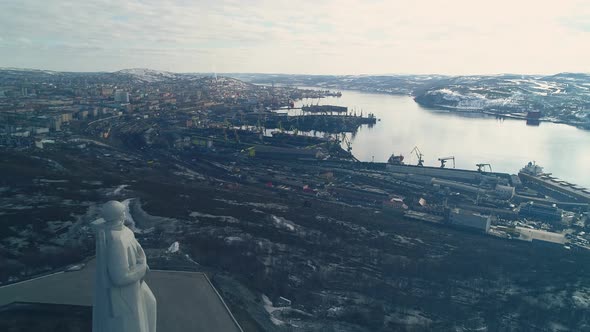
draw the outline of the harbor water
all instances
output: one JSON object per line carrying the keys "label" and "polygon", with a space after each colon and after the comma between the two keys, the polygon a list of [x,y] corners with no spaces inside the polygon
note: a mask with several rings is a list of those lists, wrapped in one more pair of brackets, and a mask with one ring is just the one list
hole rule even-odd
{"label": "harbor water", "polygon": [[[296,102],[295,107],[311,104],[325,104],[345,106],[359,114],[373,113],[380,121],[371,127],[365,125],[359,128],[357,132],[348,135],[351,142],[353,155],[361,161],[385,162],[392,153],[404,155],[406,164],[417,164],[417,157],[409,152],[417,145],[424,155],[425,165],[432,166],[440,166],[438,158],[451,156],[455,156],[457,168],[476,170],[476,163],[489,163],[494,171],[516,174],[528,161],[534,161],[545,168],[545,172],[551,173],[559,178],[585,187],[590,188],[590,131],[576,128],[568,125],[543,122],[536,126],[527,125],[524,120],[503,119],[481,114],[451,112],[443,110],[434,110],[421,107],[409,96],[367,93],[356,91],[343,91],[342,97],[328,97],[320,99],[306,99]],[[448,161],[447,167],[452,167],[452,162]]]}

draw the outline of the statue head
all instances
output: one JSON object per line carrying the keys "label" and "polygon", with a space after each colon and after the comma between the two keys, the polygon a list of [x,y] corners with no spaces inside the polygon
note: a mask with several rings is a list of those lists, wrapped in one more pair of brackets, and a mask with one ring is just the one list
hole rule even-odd
{"label": "statue head", "polygon": [[101,214],[106,223],[111,224],[123,224],[125,217],[125,206],[121,202],[112,200],[108,202],[103,205],[101,210]]}

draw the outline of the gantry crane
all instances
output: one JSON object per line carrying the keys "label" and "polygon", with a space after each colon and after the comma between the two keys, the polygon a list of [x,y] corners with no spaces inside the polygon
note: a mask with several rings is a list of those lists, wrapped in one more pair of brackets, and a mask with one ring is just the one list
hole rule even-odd
{"label": "gantry crane", "polygon": [[341,141],[346,144],[347,149],[347,151],[350,155],[352,150],[352,145],[350,141],[347,137],[345,133],[342,133],[342,137]]}
{"label": "gantry crane", "polygon": [[423,165],[424,163],[423,156],[424,156],[421,152],[417,146],[415,146],[410,153],[410,154],[415,153],[418,159],[418,163],[417,166],[425,166]]}
{"label": "gantry crane", "polygon": [[278,124],[279,129],[280,133],[284,133],[284,129],[282,123],[282,121],[279,121]]}
{"label": "gantry crane", "polygon": [[448,157],[438,158],[438,159],[441,163],[440,168],[444,168],[446,163],[448,160],[452,160],[453,164],[453,168],[455,168],[455,158],[454,156],[450,156]]}
{"label": "gantry crane", "polygon": [[297,136],[299,132],[298,128],[294,127],[296,126],[291,126],[289,130],[290,131],[292,132],[293,136]]}
{"label": "gantry crane", "polygon": [[485,172],[485,168],[486,166],[488,167],[490,172],[492,172],[492,169],[491,164],[487,163],[480,163],[475,165],[478,167],[478,172],[483,173],[481,172]]}
{"label": "gantry crane", "polygon": [[241,143],[237,130],[238,129],[234,129],[234,136],[237,144],[238,142],[238,144]]}

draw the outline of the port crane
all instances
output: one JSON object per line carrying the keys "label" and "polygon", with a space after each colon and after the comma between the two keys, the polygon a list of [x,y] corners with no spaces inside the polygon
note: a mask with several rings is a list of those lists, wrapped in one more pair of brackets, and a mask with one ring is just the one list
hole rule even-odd
{"label": "port crane", "polygon": [[297,128],[293,126],[292,127],[291,125],[290,130],[293,134],[293,136],[297,136],[299,132],[298,128]]}
{"label": "port crane", "polygon": [[453,168],[455,168],[455,158],[454,156],[450,156],[448,157],[438,158],[438,159],[441,163],[440,168],[444,168],[447,161],[452,160],[453,164]]}
{"label": "port crane", "polygon": [[478,172],[483,173],[481,172],[485,172],[485,167],[487,166],[490,172],[492,172],[492,169],[491,164],[487,163],[480,163],[475,165],[478,167]]}
{"label": "port crane", "polygon": [[234,135],[236,142],[236,143],[240,144],[241,142],[238,134],[237,129],[234,129]]}
{"label": "port crane", "polygon": [[279,121],[278,124],[279,129],[280,133],[284,133],[284,129],[282,125],[282,121]]}
{"label": "port crane", "polygon": [[263,142],[264,134],[265,130],[262,125],[260,119],[260,117],[258,117],[257,125],[256,126],[256,130],[259,135],[259,138],[261,142]]}
{"label": "port crane", "polygon": [[418,163],[417,166],[424,166],[424,162],[423,157],[424,156],[421,152],[417,146],[416,146],[411,150],[410,154],[415,153],[418,159]]}
{"label": "port crane", "polygon": [[228,136],[227,132],[229,129],[231,125],[230,124],[226,117],[224,120],[223,135],[224,133],[224,141],[227,142],[228,140]]}
{"label": "port crane", "polygon": [[350,154],[352,150],[352,145],[350,141],[346,135],[347,134],[342,133],[342,141],[346,144],[348,153],[349,152]]}

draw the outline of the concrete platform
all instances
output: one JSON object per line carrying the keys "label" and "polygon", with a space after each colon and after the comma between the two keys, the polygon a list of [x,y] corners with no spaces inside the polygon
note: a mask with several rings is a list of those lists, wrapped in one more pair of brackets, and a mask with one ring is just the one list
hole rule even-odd
{"label": "concrete platform", "polygon": [[[204,273],[194,272],[151,270],[146,279],[158,302],[158,310],[157,327],[158,331],[172,332],[177,331],[243,331],[218,293]],[[95,266],[92,260],[82,270],[70,272],[62,272],[0,287],[0,307],[15,302],[58,304],[86,306],[92,306],[92,298]]]}

